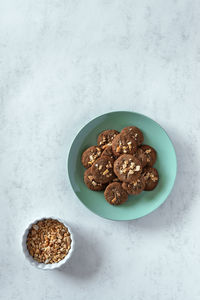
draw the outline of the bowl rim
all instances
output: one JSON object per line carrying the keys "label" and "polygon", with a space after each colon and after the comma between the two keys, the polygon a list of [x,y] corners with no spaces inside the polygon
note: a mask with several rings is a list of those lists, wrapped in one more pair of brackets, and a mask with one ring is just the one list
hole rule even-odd
{"label": "bowl rim", "polygon": [[[31,265],[39,269],[46,270],[51,270],[59,268],[63,265],[71,258],[72,254],[74,251],[75,242],[74,241],[74,236],[71,230],[71,227],[62,219],[57,217],[51,216],[49,217],[44,217],[37,219],[28,225],[28,227],[26,228],[22,237],[22,246],[23,252],[25,256],[26,260],[28,260]],[[33,225],[39,221],[43,220],[46,219],[51,219],[56,220],[63,224],[66,226],[70,234],[71,240],[71,247],[68,253],[62,260],[57,263],[50,264],[40,263],[33,259],[33,257],[29,254],[26,243],[27,237],[28,234],[30,229]]]}
{"label": "bowl rim", "polygon": [[[92,119],[84,125],[83,125],[74,138],[69,150],[66,162],[67,164],[67,169],[68,175],[72,189],[81,204],[85,207],[92,213],[93,213],[99,217],[102,218],[113,221],[119,221],[123,222],[130,221],[145,217],[146,216],[152,213],[165,203],[165,202],[171,193],[175,185],[175,183],[177,176],[177,157],[175,147],[173,142],[169,135],[163,127],[157,122],[153,119],[144,114],[138,112],[132,111],[127,111],[125,110],[121,111],[117,111],[113,110],[113,111],[108,112],[97,116]],[[117,219],[104,216],[97,213],[89,208],[85,203],[81,201],[74,189],[70,174],[70,168],[69,164],[70,158],[72,154],[72,149],[78,137],[82,132],[86,126],[87,126],[100,117],[107,116],[108,116],[114,113],[125,113],[136,114],[136,115],[144,117],[155,123],[159,127],[161,128],[166,135],[171,143],[175,159],[174,172],[175,170],[174,175],[173,182],[166,196],[164,201],[159,204],[156,208],[154,208],[147,213],[142,214],[139,216],[134,218],[122,219]]]}

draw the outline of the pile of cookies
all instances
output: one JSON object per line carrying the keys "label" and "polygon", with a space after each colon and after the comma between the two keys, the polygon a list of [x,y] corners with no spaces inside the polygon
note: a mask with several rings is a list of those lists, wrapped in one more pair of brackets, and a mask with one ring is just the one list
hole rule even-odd
{"label": "pile of cookies", "polygon": [[144,190],[149,191],[153,190],[158,185],[159,177],[157,170],[153,166],[156,161],[156,151],[150,145],[142,145],[144,139],[142,131],[138,128],[134,126],[130,126],[124,128],[120,133],[115,130],[106,130],[100,133],[97,140],[97,146],[92,146],[85,150],[82,155],[82,164],[87,169],[84,174],[84,182],[88,188],[94,191],[100,191],[105,190],[104,193],[105,198],[111,205],[119,205],[123,203],[128,199],[128,195],[136,195],[140,193]]}

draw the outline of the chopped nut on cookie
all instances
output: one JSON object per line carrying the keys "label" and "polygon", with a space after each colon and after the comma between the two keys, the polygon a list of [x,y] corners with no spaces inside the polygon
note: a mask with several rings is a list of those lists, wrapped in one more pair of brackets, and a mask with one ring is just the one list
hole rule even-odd
{"label": "chopped nut on cookie", "polygon": [[85,168],[87,168],[91,167],[94,162],[100,157],[102,153],[102,149],[100,147],[94,146],[92,146],[90,147],[83,152],[82,157],[82,163]]}
{"label": "chopped nut on cookie", "polygon": [[[106,184],[99,183],[94,180],[94,177],[91,171],[91,168],[90,168],[86,170],[84,174],[84,181],[87,187],[92,190],[95,191],[99,191],[104,190],[106,186],[104,185]],[[102,166],[100,164],[99,169],[100,171],[102,167]]]}
{"label": "chopped nut on cookie", "polygon": [[143,150],[145,154],[147,159],[147,163],[146,166],[151,167],[155,164],[157,155],[155,149],[152,147],[148,145],[141,145],[140,148],[141,149]]}
{"label": "chopped nut on cookie", "polygon": [[113,160],[111,157],[107,156],[103,156],[99,158],[98,158],[91,168],[91,171],[95,181],[104,184],[102,183],[107,183],[112,181],[115,177],[115,175],[113,171]]}
{"label": "chopped nut on cookie", "polygon": [[125,202],[128,198],[128,193],[122,188],[122,184],[118,182],[112,182],[114,183],[110,183],[106,188],[104,194],[106,201],[113,205],[119,205]]}
{"label": "chopped nut on cookie", "polygon": [[119,132],[115,130],[106,130],[102,132],[101,132],[98,137],[98,141],[97,139],[98,146],[99,146],[103,149],[104,149],[108,146],[111,146],[112,144],[112,142],[114,138],[118,133],[119,135]]}
{"label": "chopped nut on cookie", "polygon": [[145,189],[143,190],[147,191],[151,191],[152,190],[157,186],[159,179],[158,171],[154,168],[152,167],[145,167],[142,174],[144,178],[145,182]]}
{"label": "chopped nut on cookie", "polygon": [[141,176],[134,181],[130,183],[126,182],[124,182],[123,181],[122,186],[128,193],[129,194],[136,195],[141,193],[144,189],[145,187],[145,178],[144,180],[143,176]]}
{"label": "chopped nut on cookie", "polygon": [[134,138],[134,139],[137,143],[137,145],[141,145],[142,144],[144,139],[142,131],[138,128],[134,126],[128,126],[130,127],[126,127],[120,132],[122,133],[120,134],[129,135]]}
{"label": "chopped nut on cookie", "polygon": [[125,155],[121,155],[114,163],[114,171],[117,176],[121,181],[128,182],[132,182],[137,179],[140,175],[142,171],[142,165],[140,161],[135,156],[128,154],[123,154]]}
{"label": "chopped nut on cookie", "polygon": [[136,153],[137,149],[137,144],[135,140],[130,136],[125,136],[127,135],[118,134],[113,140],[112,144],[112,148],[113,154],[117,157],[118,157],[123,154],[132,154]]}

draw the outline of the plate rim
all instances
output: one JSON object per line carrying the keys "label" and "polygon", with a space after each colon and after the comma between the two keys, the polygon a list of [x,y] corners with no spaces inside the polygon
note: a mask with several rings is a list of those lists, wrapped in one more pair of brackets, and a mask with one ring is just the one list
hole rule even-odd
{"label": "plate rim", "polygon": [[[152,213],[164,204],[167,199],[171,193],[175,185],[175,183],[177,176],[177,156],[175,147],[169,135],[166,131],[158,122],[144,114],[138,112],[132,111],[125,111],[127,110],[119,111],[115,111],[115,110],[97,116],[92,119],[84,125],[83,125],[74,138],[69,150],[67,158],[67,170],[70,183],[71,186],[74,193],[78,199],[82,204],[85,207],[92,213],[101,218],[112,221],[119,221],[123,222],[136,220],[140,218],[142,218]],[[164,132],[168,138],[172,145],[173,153],[174,151],[175,163],[175,171],[174,176],[173,183],[164,201],[147,213],[141,215],[137,217],[133,218],[122,219],[110,218],[99,214],[90,209],[87,205],[84,204],[78,196],[74,189],[72,181],[70,177],[69,165],[70,157],[72,154],[72,149],[75,142],[78,137],[86,126],[87,126],[95,120],[99,118],[100,117],[106,116],[114,113],[129,113],[144,117],[156,123],[158,127],[160,127]]]}

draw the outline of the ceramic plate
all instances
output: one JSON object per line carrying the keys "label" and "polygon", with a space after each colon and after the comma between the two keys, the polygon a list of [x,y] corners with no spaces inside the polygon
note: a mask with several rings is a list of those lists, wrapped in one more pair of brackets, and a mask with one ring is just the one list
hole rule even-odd
{"label": "ceramic plate", "polygon": [[[111,112],[95,118],[82,128],[74,140],[71,147],[68,158],[68,171],[71,184],[74,191],[81,202],[90,210],[100,216],[108,219],[117,220],[130,220],[139,218],[150,213],[160,206],[167,198],[171,191],[175,181],[177,167],[176,154],[172,143],[169,137],[163,128],[157,123],[148,117],[138,113],[122,111],[117,112]],[[159,172],[160,180],[155,190],[148,192],[145,191],[136,196],[129,196],[128,201],[122,205],[118,206],[113,206],[107,203],[102,192],[97,192],[89,190],[84,183],[83,178],[84,172],[85,170],[81,163],[81,156],[84,150],[93,145],[97,145],[97,138],[99,133],[107,129],[115,129],[119,131],[123,128],[132,125],[139,127],[142,131],[144,135],[144,144],[148,144],[154,147],[157,151],[157,160],[155,166]]]}

